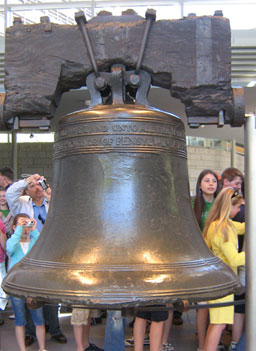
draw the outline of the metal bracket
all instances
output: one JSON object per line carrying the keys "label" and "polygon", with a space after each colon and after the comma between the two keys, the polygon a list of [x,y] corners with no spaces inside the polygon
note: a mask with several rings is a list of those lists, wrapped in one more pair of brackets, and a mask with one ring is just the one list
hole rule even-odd
{"label": "metal bracket", "polygon": [[230,124],[233,127],[240,127],[244,124],[245,118],[245,110],[244,93],[244,89],[241,87],[232,87],[233,95],[233,114],[229,115],[228,111],[221,110],[217,116],[198,116],[188,117],[188,123],[191,128],[197,128],[201,125],[217,125],[218,127],[222,127],[226,124]]}
{"label": "metal bracket", "polygon": [[[105,72],[100,72],[100,77],[104,80],[105,84],[105,90],[101,90],[97,88],[95,73],[88,75],[86,79],[86,84],[90,94],[91,99],[90,108],[97,105],[103,104],[107,104],[111,103],[116,104],[131,103],[131,98],[133,103],[137,105],[148,105],[147,97],[148,93],[151,83],[151,78],[150,74],[145,71],[141,70],[140,73],[140,83],[138,87],[134,87],[134,85],[130,82],[133,81],[133,77],[137,77],[134,70],[130,71],[125,71],[125,67],[121,64],[116,64],[111,67],[111,73]],[[104,95],[104,94],[108,89],[109,93]],[[103,101],[104,97],[107,98],[105,102]]]}
{"label": "metal bracket", "polygon": [[94,71],[96,78],[100,77],[99,76],[99,74],[95,58],[92,48],[91,42],[89,37],[86,25],[87,21],[83,11],[80,11],[75,13],[75,19],[78,25],[81,32],[82,36],[85,46],[87,49],[90,61]]}
{"label": "metal bracket", "polygon": [[46,118],[43,118],[39,120],[35,119],[21,119],[17,116],[13,118],[11,118],[8,122],[8,128],[6,129],[18,130],[22,128],[28,129],[32,129],[36,128],[42,131],[48,131],[50,128],[50,120]]}
{"label": "metal bracket", "polygon": [[220,128],[224,126],[225,122],[225,113],[222,109],[219,113],[218,118],[218,127]]}
{"label": "metal bracket", "polygon": [[4,105],[5,97],[5,93],[0,93],[0,130],[5,130],[6,128],[6,124],[4,120]]}
{"label": "metal bracket", "polygon": [[241,87],[234,87],[232,88],[233,94],[233,104],[234,108],[233,117],[231,121],[230,120],[230,125],[233,127],[239,127],[243,125],[245,121],[245,110],[244,89]]}
{"label": "metal bracket", "polygon": [[152,9],[148,9],[146,12],[145,16],[146,18],[146,24],[144,30],[141,46],[140,51],[139,57],[137,63],[135,71],[135,74],[138,75],[141,68],[142,61],[144,54],[144,53],[146,47],[147,41],[149,34],[153,21],[155,21],[156,17],[156,11]]}
{"label": "metal bracket", "polygon": [[[103,103],[103,95],[107,96],[111,90],[112,94],[111,99],[113,104],[118,104],[126,102],[129,94],[131,99],[135,99],[134,103],[147,105],[148,103],[146,98],[148,93],[151,82],[151,78],[149,74],[141,70],[141,66],[147,41],[152,24],[156,17],[156,11],[149,8],[146,12],[146,22],[139,56],[135,71],[126,72],[125,67],[121,64],[116,64],[111,67],[111,73],[105,72],[100,72],[99,73],[86,25],[86,18],[83,11],[75,12],[75,19],[80,29],[85,46],[87,50],[94,73],[87,76],[86,83],[91,96],[91,102],[90,107]],[[128,90],[130,91],[128,95]]]}

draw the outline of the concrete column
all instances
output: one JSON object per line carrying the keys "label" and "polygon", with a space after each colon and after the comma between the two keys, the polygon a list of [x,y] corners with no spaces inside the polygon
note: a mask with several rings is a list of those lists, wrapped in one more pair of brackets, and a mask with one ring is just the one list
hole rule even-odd
{"label": "concrete column", "polygon": [[246,351],[254,351],[256,343],[256,332],[255,334],[256,316],[256,258],[255,254],[256,250],[256,242],[255,238],[256,228],[255,203],[256,193],[256,181],[255,183],[256,169],[255,155],[256,145],[256,115],[251,115],[246,118],[245,129],[245,172],[246,216],[246,242],[245,246],[246,256],[246,330]]}

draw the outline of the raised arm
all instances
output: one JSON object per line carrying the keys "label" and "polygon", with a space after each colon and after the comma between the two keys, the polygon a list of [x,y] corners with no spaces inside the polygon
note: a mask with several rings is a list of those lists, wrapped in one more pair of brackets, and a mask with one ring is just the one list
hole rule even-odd
{"label": "raised arm", "polygon": [[21,225],[18,225],[12,236],[7,240],[6,245],[6,249],[7,253],[11,256],[15,251],[18,245],[22,234],[23,228]]}
{"label": "raised arm", "polygon": [[9,207],[12,213],[15,215],[21,212],[21,210],[25,202],[26,203],[27,202],[22,196],[23,191],[25,190],[28,184],[25,180],[19,180],[11,185],[8,189],[6,193],[6,199]]}

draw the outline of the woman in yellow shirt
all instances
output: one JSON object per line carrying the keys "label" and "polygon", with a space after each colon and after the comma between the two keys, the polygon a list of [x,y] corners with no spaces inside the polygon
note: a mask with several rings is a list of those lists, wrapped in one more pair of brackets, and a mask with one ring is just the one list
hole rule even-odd
{"label": "woman in yellow shirt", "polygon": [[[203,235],[208,246],[214,254],[220,258],[233,269],[236,274],[237,272],[237,267],[245,264],[245,252],[238,253],[238,239],[237,235],[245,233],[245,223],[234,222],[229,218],[232,218],[239,212],[240,208],[244,201],[242,196],[238,195],[232,188],[225,188],[218,195],[207,217],[203,233]],[[228,307],[214,308],[210,308],[210,324],[208,328],[204,346],[204,351],[216,351],[217,349],[222,332],[227,324],[233,324],[234,310],[234,306],[226,306]],[[228,302],[233,301],[233,295],[229,295],[221,299],[212,301],[212,303],[221,302]]]}

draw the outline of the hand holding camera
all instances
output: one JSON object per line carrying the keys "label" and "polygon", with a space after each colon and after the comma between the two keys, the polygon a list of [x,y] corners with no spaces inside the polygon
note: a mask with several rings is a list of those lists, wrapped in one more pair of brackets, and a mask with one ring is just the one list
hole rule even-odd
{"label": "hand holding camera", "polygon": [[49,203],[51,199],[51,189],[49,185],[44,177],[37,174],[30,175],[28,174],[22,174],[22,177],[26,177],[25,180],[27,184],[26,193],[28,195],[34,200],[34,197],[41,197],[40,201],[44,197]]}
{"label": "hand holding camera", "polygon": [[28,228],[32,230],[34,230],[35,229],[37,224],[35,219],[25,218],[27,217],[23,217],[19,218],[17,225],[19,225],[23,227],[24,228]]}
{"label": "hand holding camera", "polygon": [[44,191],[46,191],[48,189],[49,185],[48,183],[47,185],[46,179],[42,178],[38,180],[39,185],[40,184]]}
{"label": "hand holding camera", "polygon": [[23,224],[23,227],[26,228],[32,228],[34,224],[35,223],[31,220],[29,220]]}
{"label": "hand holding camera", "polygon": [[26,179],[25,180],[28,184],[29,185],[33,183],[35,184],[39,184],[43,189],[45,192],[48,189],[49,185],[44,177],[43,177],[38,174],[28,175],[30,174],[22,174],[22,177],[25,177],[26,175]]}

